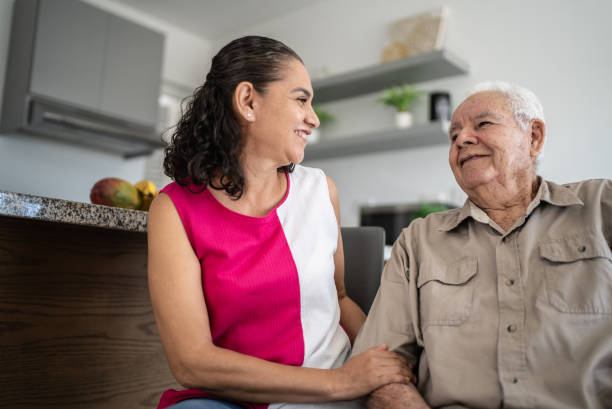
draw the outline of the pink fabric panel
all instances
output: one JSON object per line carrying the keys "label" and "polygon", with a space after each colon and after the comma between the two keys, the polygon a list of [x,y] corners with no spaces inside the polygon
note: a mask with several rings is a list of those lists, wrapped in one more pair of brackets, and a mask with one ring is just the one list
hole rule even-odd
{"label": "pink fabric panel", "polygon": [[[278,363],[300,366],[304,358],[304,343],[301,324],[299,279],[294,261],[275,209],[264,218],[255,218],[235,213],[224,207],[207,191],[200,193],[192,193],[177,184],[169,184],[162,191],[171,197],[179,213],[192,246],[202,265],[202,280],[213,341],[218,346]],[[189,397],[194,397],[195,390],[167,391],[162,400],[168,402],[163,407]],[[267,407],[267,405],[250,405],[247,407]]]}

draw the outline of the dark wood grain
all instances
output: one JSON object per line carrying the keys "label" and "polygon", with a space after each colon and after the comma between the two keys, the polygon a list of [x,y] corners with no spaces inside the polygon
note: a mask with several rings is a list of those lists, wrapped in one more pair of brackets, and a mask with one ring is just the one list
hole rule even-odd
{"label": "dark wood grain", "polygon": [[163,389],[179,388],[169,370],[156,328],[148,293],[146,267],[146,234],[118,231],[0,216],[0,408],[155,408]]}

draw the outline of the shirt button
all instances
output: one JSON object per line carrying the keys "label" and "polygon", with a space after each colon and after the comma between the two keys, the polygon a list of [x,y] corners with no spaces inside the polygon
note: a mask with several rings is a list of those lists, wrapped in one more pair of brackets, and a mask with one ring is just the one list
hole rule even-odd
{"label": "shirt button", "polygon": [[519,378],[515,377],[512,379],[512,383],[516,384],[518,383],[518,379]]}
{"label": "shirt button", "polygon": [[586,247],[585,246],[581,246],[578,248],[579,252],[584,252],[586,251]]}
{"label": "shirt button", "polygon": [[512,324],[507,327],[507,331],[510,333],[512,333],[516,332],[517,328],[516,325]]}
{"label": "shirt button", "polygon": [[505,282],[506,286],[510,286],[509,287],[514,285],[515,281],[516,280],[511,279],[507,279]]}

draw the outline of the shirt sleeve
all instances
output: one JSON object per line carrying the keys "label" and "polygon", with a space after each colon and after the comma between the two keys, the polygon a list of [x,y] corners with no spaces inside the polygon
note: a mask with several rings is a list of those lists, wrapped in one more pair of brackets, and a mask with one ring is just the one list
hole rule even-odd
{"label": "shirt sleeve", "polygon": [[[360,353],[374,346],[386,344],[390,350],[404,356],[415,368],[418,358],[418,350],[413,323],[413,319],[416,291],[411,291],[409,280],[409,256],[406,229],[395,242],[392,250],[390,259],[385,266],[382,274],[380,287],[365,322],[359,332],[353,347],[352,356]],[[413,283],[412,287],[417,290]]]}

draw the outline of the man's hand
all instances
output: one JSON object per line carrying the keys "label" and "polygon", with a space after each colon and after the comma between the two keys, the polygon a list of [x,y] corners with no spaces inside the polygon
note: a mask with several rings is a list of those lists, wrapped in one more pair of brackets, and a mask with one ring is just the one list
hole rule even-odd
{"label": "man's hand", "polygon": [[374,391],[370,396],[367,402],[367,408],[370,409],[431,409],[430,408],[423,399],[416,388],[413,384],[389,384]]}

